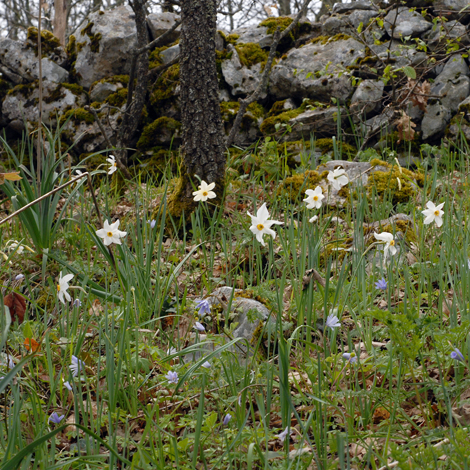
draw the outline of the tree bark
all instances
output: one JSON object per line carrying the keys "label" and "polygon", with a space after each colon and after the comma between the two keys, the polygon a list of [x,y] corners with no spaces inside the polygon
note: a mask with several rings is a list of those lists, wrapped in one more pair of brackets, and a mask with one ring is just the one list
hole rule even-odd
{"label": "tree bark", "polygon": [[182,0],[181,5],[180,72],[182,131],[182,145],[181,150],[184,166],[180,183],[168,203],[168,208],[171,214],[178,217],[184,212],[187,217],[197,205],[193,200],[193,187],[199,184],[196,176],[208,183],[214,182],[218,201],[223,194],[226,157],[224,153],[224,137],[219,104],[215,46],[217,0]]}
{"label": "tree bark", "polygon": [[67,22],[67,0],[54,0],[54,9],[53,32],[55,36],[59,39],[61,46],[65,47],[66,32]]}
{"label": "tree bark", "polygon": [[291,0],[279,0],[279,16],[287,16],[291,14]]}

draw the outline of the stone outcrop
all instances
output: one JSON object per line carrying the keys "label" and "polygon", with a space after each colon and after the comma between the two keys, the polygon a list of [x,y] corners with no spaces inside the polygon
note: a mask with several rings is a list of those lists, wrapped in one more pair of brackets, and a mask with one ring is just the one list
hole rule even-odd
{"label": "stone outcrop", "polygon": [[[355,145],[355,134],[378,150],[389,144],[380,135],[396,133],[398,119],[404,111],[411,118],[415,133],[415,147],[423,142],[435,144],[445,137],[470,136],[470,73],[466,51],[470,44],[470,13],[467,0],[436,0],[430,8],[428,0],[409,0],[383,10],[377,0],[359,0],[337,4],[315,24],[304,18],[281,43],[269,77],[268,88],[247,111],[235,141],[237,146],[246,146],[263,137],[272,137],[284,143],[334,137],[341,129],[350,144]],[[69,144],[79,139],[72,150],[76,159],[106,148],[106,142],[93,115],[84,109],[88,105],[98,110],[108,138],[113,142],[119,129],[126,100],[131,60],[136,46],[136,28],[133,10],[124,4],[109,11],[93,12],[72,36],[65,51],[51,33],[44,32],[42,61],[44,96],[43,109],[44,123],[51,126],[64,124],[64,138]],[[221,109],[225,132],[229,133],[239,107],[238,99],[251,94],[260,83],[276,28],[286,29],[292,18],[269,18],[258,25],[250,25],[230,32],[220,31],[216,35],[217,64]],[[37,30],[30,28],[26,42],[0,39],[0,123],[14,139],[26,128],[35,128],[39,113]],[[137,150],[134,161],[179,145],[181,114],[179,75],[179,64],[174,64],[149,86],[149,94],[133,147]],[[171,62],[179,55],[180,27],[164,43],[149,53],[150,69]],[[178,15],[172,13],[150,14],[147,19],[150,37],[154,39],[169,30],[178,20]],[[305,148],[296,155],[307,155]]]}

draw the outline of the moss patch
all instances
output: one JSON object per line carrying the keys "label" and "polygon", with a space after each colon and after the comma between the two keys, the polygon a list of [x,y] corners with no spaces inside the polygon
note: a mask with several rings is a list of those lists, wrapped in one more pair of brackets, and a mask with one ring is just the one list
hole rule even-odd
{"label": "moss patch", "polygon": [[[62,55],[62,50],[59,39],[54,36],[52,32],[45,30],[41,30],[41,54],[43,58],[52,55]],[[29,27],[27,31],[27,44],[30,48],[34,50],[37,57],[38,53],[38,27]]]}
{"label": "moss patch", "polygon": [[[269,53],[261,48],[258,44],[252,43],[246,43],[235,46],[235,48],[239,56],[240,61],[243,66],[250,67],[259,63],[265,64],[267,61]],[[264,68],[264,64],[262,68]]]}
{"label": "moss patch", "polygon": [[[334,152],[333,138],[323,138],[315,141],[315,147],[320,149],[323,156],[324,155],[329,152]],[[341,155],[344,155],[348,157],[355,156],[357,152],[356,147],[350,144],[346,143],[341,143],[337,142],[337,149],[340,150],[341,148]]]}
{"label": "moss patch", "polygon": [[[311,28],[310,23],[306,22],[298,22],[288,36],[283,38],[280,43],[280,50],[284,50],[293,46],[295,40],[302,35],[310,32]],[[281,32],[282,32],[290,26],[293,20],[292,18],[288,17],[271,17],[262,21],[259,26],[267,27],[267,34],[274,34],[277,28],[279,27]]]}
{"label": "moss patch", "polygon": [[128,89],[126,88],[121,88],[121,89],[114,93],[110,95],[106,98],[105,102],[113,106],[121,108],[127,101]]}
{"label": "moss patch", "polygon": [[10,89],[10,83],[7,81],[1,78],[0,79],[0,102],[6,96]]}
{"label": "moss patch", "polygon": [[150,53],[149,58],[149,68],[150,70],[159,66],[163,64],[163,58],[161,54],[161,52],[169,48],[167,47],[169,46],[161,46],[163,47],[158,47],[156,48]]}
{"label": "moss patch", "polygon": [[335,42],[341,40],[347,40],[351,38],[351,36],[343,33],[340,33],[333,36],[320,36],[316,38],[312,39],[305,44],[305,45],[310,44],[319,44],[324,45],[328,43]]}
{"label": "moss patch", "polygon": [[174,133],[180,130],[181,126],[181,123],[171,118],[165,117],[161,117],[144,127],[143,131],[140,138],[137,143],[137,148],[141,151],[147,150],[157,146],[160,144],[160,140],[158,138],[162,131],[163,130],[169,130]]}
{"label": "moss patch", "polygon": [[299,203],[304,197],[305,191],[308,189],[314,189],[320,182],[323,179],[328,175],[327,171],[320,173],[316,171],[309,170],[304,173],[294,175],[285,179],[278,189],[277,194],[287,197],[292,203]]}
{"label": "moss patch", "polygon": [[297,108],[297,109],[286,111],[275,116],[271,116],[264,120],[260,127],[261,132],[265,135],[272,134],[276,133],[276,124],[280,124],[289,122],[289,121],[297,116],[303,112],[303,108]]}
{"label": "moss patch", "polygon": [[90,124],[94,123],[94,117],[91,112],[87,111],[83,108],[76,108],[68,111],[61,117],[59,122],[62,126],[66,120],[70,118],[70,120],[76,124],[81,124],[79,123],[84,122]]}
{"label": "moss patch", "polygon": [[162,73],[162,74],[154,86],[150,96],[150,101],[152,105],[156,105],[158,102],[172,98],[176,87],[179,82],[179,64],[175,64]]}
{"label": "moss patch", "polygon": [[393,222],[393,223],[382,228],[383,233],[384,232],[394,233],[401,232],[405,240],[409,243],[417,243],[418,239],[416,234],[413,228],[413,224],[411,221],[397,220]]}
{"label": "moss patch", "polygon": [[98,53],[99,51],[99,44],[102,37],[101,33],[92,34],[92,29],[94,25],[94,23],[93,22],[89,22],[86,27],[81,30],[81,36],[86,35],[89,37],[90,41],[90,48],[91,52]]}

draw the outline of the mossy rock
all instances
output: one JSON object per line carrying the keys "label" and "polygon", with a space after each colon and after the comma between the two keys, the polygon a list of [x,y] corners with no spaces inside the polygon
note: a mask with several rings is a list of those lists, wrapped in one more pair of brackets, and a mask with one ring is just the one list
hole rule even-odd
{"label": "mossy rock", "polygon": [[98,53],[99,51],[99,45],[102,38],[102,34],[100,33],[93,34],[92,31],[94,24],[93,22],[89,22],[86,27],[81,30],[81,35],[86,35],[89,37],[90,41],[89,45],[91,52]]}
{"label": "mossy rock", "polygon": [[122,88],[117,91],[118,92],[113,93],[106,98],[105,102],[112,106],[114,106],[120,108],[127,102],[128,89],[126,88]]}
{"label": "mossy rock", "polygon": [[297,204],[301,202],[307,189],[315,189],[323,179],[327,177],[328,173],[327,171],[320,173],[316,171],[310,170],[303,173],[294,175],[285,179],[278,188],[277,195],[285,196],[291,202]]}
{"label": "mossy rock", "polygon": [[70,35],[68,43],[65,49],[67,56],[67,60],[69,71],[69,81],[73,83],[77,83],[80,77],[80,73],[76,72],[75,66],[77,58],[77,51],[78,53],[77,46],[76,38],[74,35]]}
{"label": "mossy rock", "polygon": [[61,117],[59,122],[61,126],[70,118],[71,121],[76,124],[80,124],[82,122],[89,124],[93,124],[95,120],[93,115],[91,112],[87,111],[83,108],[76,108],[68,111]]}
{"label": "mossy rock", "polygon": [[38,88],[38,80],[29,83],[16,85],[12,89],[8,90],[7,94],[16,96],[19,94],[23,95],[25,98],[29,98],[31,95],[34,89]]}
{"label": "mossy rock", "polygon": [[7,95],[11,87],[11,83],[1,78],[0,79],[0,101]]}
{"label": "mossy rock", "polygon": [[[261,119],[264,115],[265,111],[262,105],[256,102],[252,102],[247,108],[247,110],[242,119],[241,130],[243,130],[253,125],[257,125],[259,119]],[[240,106],[239,102],[231,101],[233,102],[221,102],[220,104],[222,121],[232,124],[236,117],[238,113]]]}
{"label": "mossy rock", "polygon": [[286,104],[287,99],[279,101],[278,101],[273,104],[267,115],[268,118],[276,116],[289,110],[284,108],[285,102]]}
{"label": "mossy rock", "polygon": [[297,116],[303,112],[303,108],[297,108],[297,109],[286,111],[274,116],[269,117],[264,120],[260,127],[261,132],[265,135],[276,134],[276,124],[281,124],[286,123]]}
{"label": "mossy rock", "polygon": [[261,48],[258,44],[254,43],[246,43],[235,46],[235,48],[238,54],[241,64],[247,67],[251,67],[256,64],[261,63],[263,64],[261,70],[263,70],[268,58],[269,53]]}
{"label": "mossy rock", "polygon": [[99,84],[104,83],[117,84],[121,84],[125,89],[128,85],[129,81],[129,75],[114,75],[116,76],[107,77],[97,81],[93,83],[90,87],[90,92]]}
{"label": "mossy rock", "polygon": [[310,44],[319,44],[324,45],[328,43],[335,42],[341,40],[347,40],[351,38],[351,36],[343,33],[340,33],[333,36],[319,36],[308,41],[305,45]]}
{"label": "mossy rock", "polygon": [[403,238],[409,243],[418,244],[418,238],[414,229],[413,221],[397,220],[391,224],[384,226],[381,231],[384,232],[394,233],[395,234],[399,232],[403,233]]}
{"label": "mossy rock", "polygon": [[181,127],[181,123],[169,117],[161,117],[146,126],[145,126],[140,138],[137,143],[137,150],[144,151],[165,143],[169,143],[174,136],[179,136],[179,132]]}
{"label": "mossy rock", "polygon": [[[323,138],[315,140],[315,147],[321,150],[322,155],[335,151],[334,150],[333,138]],[[341,156],[354,157],[357,153],[357,148],[350,144],[343,142],[336,142],[337,149],[341,151]]]}
{"label": "mossy rock", "polygon": [[[60,43],[59,39],[51,32],[46,30],[41,30],[41,54],[43,58],[45,57],[52,56],[61,57],[63,54],[63,50]],[[37,57],[38,53],[38,27],[29,27],[27,31],[27,46],[34,50]]]}
{"label": "mossy rock", "polygon": [[[298,22],[290,33],[285,37],[281,41],[279,45],[279,50],[283,51],[287,48],[292,47],[296,39],[305,34],[309,33],[311,30],[311,26],[309,22]],[[288,17],[269,17],[261,22],[258,26],[267,27],[267,34],[274,34],[279,26],[281,33],[290,26],[293,20],[292,18]]]}
{"label": "mossy rock", "polygon": [[409,170],[395,166],[390,165],[377,159],[371,161],[371,166],[382,165],[387,167],[389,171],[376,171],[370,175],[366,187],[369,197],[376,193],[382,201],[386,197],[390,198],[393,204],[404,203],[408,202],[416,193],[416,188],[424,183],[424,175],[418,172],[414,173]]}
{"label": "mossy rock", "polygon": [[161,54],[161,52],[169,48],[169,46],[161,46],[163,47],[158,47],[153,50],[149,55],[149,70],[150,70],[159,66],[163,64],[163,58]]}
{"label": "mossy rock", "polygon": [[179,64],[175,64],[164,71],[160,77],[157,81],[152,90],[150,96],[150,102],[154,107],[162,101],[172,99],[175,95],[175,90],[179,82],[179,70],[180,72]]}

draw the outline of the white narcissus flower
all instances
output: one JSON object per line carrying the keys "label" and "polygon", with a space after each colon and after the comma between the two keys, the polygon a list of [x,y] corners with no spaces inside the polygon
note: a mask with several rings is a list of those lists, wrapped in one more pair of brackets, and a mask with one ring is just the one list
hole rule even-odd
{"label": "white narcissus flower", "polygon": [[309,220],[310,223],[314,223],[318,221],[318,215],[316,215],[311,218]]}
{"label": "white narcissus flower", "polygon": [[260,243],[265,246],[263,235],[266,234],[271,235],[273,239],[276,237],[276,233],[270,228],[273,225],[280,225],[284,223],[277,221],[273,220],[269,220],[269,213],[266,207],[266,202],[258,209],[256,216],[251,215],[248,211],[247,213],[251,218],[251,225],[250,229]]}
{"label": "white narcissus flower", "polygon": [[444,207],[445,202],[440,204],[437,207],[432,201],[428,201],[426,205],[427,209],[421,211],[426,217],[423,222],[425,224],[430,224],[434,221],[438,227],[441,227],[443,223],[442,215],[445,213],[442,210],[443,205]]}
{"label": "white narcissus flower", "polygon": [[383,232],[380,234],[378,234],[374,232],[375,239],[381,242],[385,243],[384,252],[384,259],[386,259],[389,251],[392,256],[396,254],[397,253],[397,249],[395,245],[395,241],[393,236],[391,233],[387,232]]}
{"label": "white narcissus flower", "polygon": [[322,204],[322,200],[325,196],[323,194],[321,186],[317,186],[314,190],[308,189],[305,192],[307,196],[303,201],[307,203],[307,208],[310,209],[314,209],[314,208],[318,209],[320,208]]}
{"label": "white narcissus flower", "polygon": [[120,238],[125,237],[128,233],[118,230],[120,221],[118,220],[112,224],[105,220],[103,229],[98,230],[95,232],[98,237],[102,238],[105,246],[109,246],[110,244],[115,243],[121,245],[121,242]]}
{"label": "white narcissus flower", "polygon": [[108,175],[112,175],[117,169],[117,163],[114,156],[112,155],[111,155],[106,159],[110,166],[110,167],[108,171]]}
{"label": "white narcissus flower", "polygon": [[59,279],[59,281],[57,285],[57,291],[59,300],[64,304],[65,304],[64,296],[67,301],[71,302],[71,297],[67,291],[69,287],[69,284],[70,280],[75,276],[72,274],[68,274],[64,276],[62,276],[62,272],[60,272]]}
{"label": "white narcissus flower", "polygon": [[327,177],[328,181],[330,182],[334,189],[338,190],[338,192],[341,188],[349,183],[349,180],[345,170],[341,168],[337,168],[336,170],[330,171]]}
{"label": "white narcissus flower", "polygon": [[202,180],[200,185],[199,186],[199,190],[193,192],[194,200],[195,202],[202,201],[204,202],[208,200],[206,199],[211,199],[216,197],[216,193],[211,190],[215,188],[215,183],[213,182],[209,184]]}

